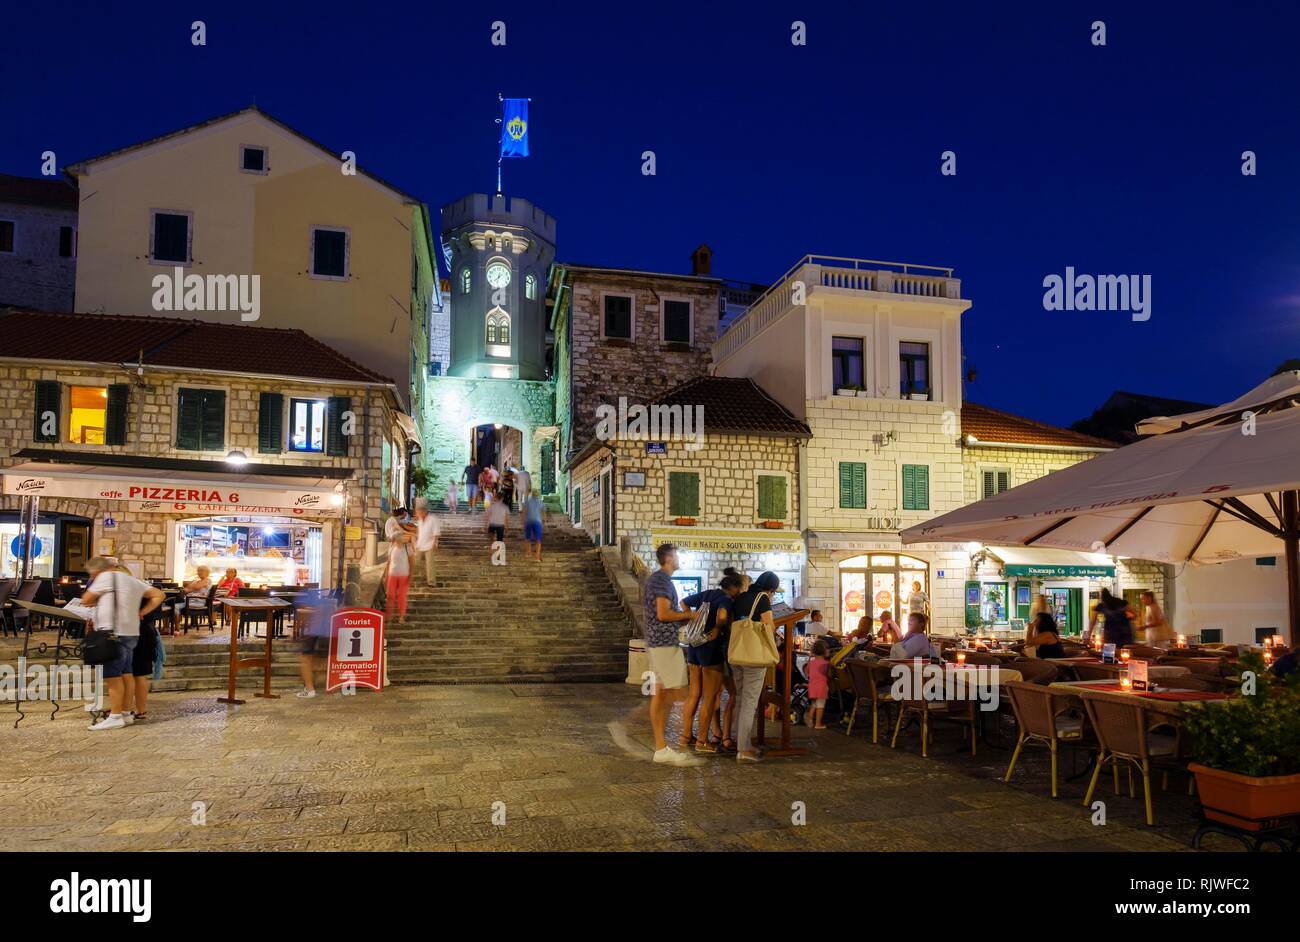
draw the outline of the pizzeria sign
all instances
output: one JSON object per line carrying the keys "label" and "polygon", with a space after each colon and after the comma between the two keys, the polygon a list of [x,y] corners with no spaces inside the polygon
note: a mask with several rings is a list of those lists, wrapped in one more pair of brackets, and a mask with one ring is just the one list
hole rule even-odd
{"label": "pizzeria sign", "polygon": [[201,506],[237,509],[254,507],[280,510],[315,511],[330,508],[333,491],[325,488],[278,489],[255,485],[250,487],[224,481],[208,481],[101,477],[79,474],[65,476],[16,473],[4,473],[2,480],[2,494],[98,500],[112,500],[147,506],[151,510],[191,510]]}

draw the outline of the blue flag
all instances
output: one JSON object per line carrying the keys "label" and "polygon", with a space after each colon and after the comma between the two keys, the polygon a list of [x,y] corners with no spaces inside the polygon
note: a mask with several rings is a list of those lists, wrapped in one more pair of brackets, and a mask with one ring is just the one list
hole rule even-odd
{"label": "blue flag", "polygon": [[503,99],[503,112],[500,157],[529,157],[528,134],[528,99],[512,99]]}

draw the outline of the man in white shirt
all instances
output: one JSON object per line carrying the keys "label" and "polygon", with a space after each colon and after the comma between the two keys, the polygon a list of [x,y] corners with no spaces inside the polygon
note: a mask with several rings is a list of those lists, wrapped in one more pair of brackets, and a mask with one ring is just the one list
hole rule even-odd
{"label": "man in white shirt", "polygon": [[413,574],[423,572],[428,586],[432,588],[434,568],[433,560],[440,532],[440,526],[436,518],[428,512],[428,501],[423,498],[417,498],[415,518],[417,530],[414,546]]}
{"label": "man in white shirt", "polygon": [[823,619],[823,613],[819,610],[812,610],[809,623],[805,627],[805,632],[806,636],[812,638],[823,637],[829,634],[829,629]]}
{"label": "man in white shirt", "polygon": [[103,676],[109,692],[110,712],[108,717],[88,727],[92,731],[125,727],[135,719],[125,709],[128,685],[133,686],[132,666],[134,650],[139,640],[141,619],[161,605],[165,598],[165,593],[125,572],[118,571],[116,561],[105,557],[94,557],[86,565],[93,579],[80,601],[95,610],[94,625],[95,630],[111,630],[117,639],[118,655],[114,661],[103,665]]}

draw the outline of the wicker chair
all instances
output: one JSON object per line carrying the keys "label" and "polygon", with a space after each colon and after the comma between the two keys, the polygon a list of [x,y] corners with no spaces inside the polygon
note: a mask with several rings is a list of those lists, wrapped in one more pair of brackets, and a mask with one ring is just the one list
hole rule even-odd
{"label": "wicker chair", "polygon": [[1163,656],[1167,653],[1165,649],[1138,643],[1125,646],[1126,650],[1130,651],[1130,656],[1135,659],[1155,660]]}
{"label": "wicker chair", "polygon": [[847,666],[854,690],[854,703],[849,716],[847,735],[851,735],[852,729],[859,707],[869,704],[871,708],[872,722],[872,743],[878,743],[879,719],[879,710],[883,703],[888,711],[895,705],[890,688],[891,684],[888,669],[860,659],[849,658]]}
{"label": "wicker chair", "polygon": [[1009,695],[1019,728],[1019,737],[1004,778],[1009,782],[1023,747],[1026,743],[1045,743],[1051,751],[1051,793],[1053,798],[1058,797],[1058,742],[1080,742],[1083,738],[1082,704],[1076,694],[1062,693],[1036,683],[1009,681],[1001,689]]}
{"label": "wicker chair", "polygon": [[[915,697],[898,701],[900,706],[890,747],[895,749],[905,719],[911,714],[920,717],[922,757],[928,757],[928,744],[931,734],[930,727],[932,719],[952,722],[970,727],[971,756],[977,755],[977,739],[978,727],[976,715],[977,702],[973,699],[949,701],[945,700],[930,701]],[[922,686],[921,677],[913,675],[912,689],[914,693]]]}
{"label": "wicker chair", "polygon": [[1178,756],[1180,744],[1178,735],[1153,731],[1149,713],[1135,697],[1130,702],[1102,694],[1083,692],[1081,696],[1090,721],[1099,741],[1100,749],[1095,769],[1083,801],[1084,806],[1089,806],[1103,768],[1108,762],[1113,770],[1115,794],[1119,795],[1119,764],[1123,763],[1142,772],[1146,820],[1149,826],[1154,825],[1151,794],[1151,771],[1155,763],[1173,764]]}
{"label": "wicker chair", "polygon": [[1009,669],[1016,670],[1021,674],[1023,681],[1036,685],[1045,686],[1052,684],[1059,678],[1060,669],[1049,661],[1036,658],[1018,658],[1008,664]]}
{"label": "wicker chair", "polygon": [[1092,680],[1113,680],[1118,676],[1104,665],[1086,664],[1071,665],[1077,679],[1081,681]]}

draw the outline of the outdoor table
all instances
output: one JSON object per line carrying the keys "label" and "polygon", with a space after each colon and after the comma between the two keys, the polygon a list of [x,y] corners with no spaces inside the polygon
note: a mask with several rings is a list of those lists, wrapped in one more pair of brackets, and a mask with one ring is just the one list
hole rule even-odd
{"label": "outdoor table", "polygon": [[[226,597],[223,603],[231,615],[229,671],[227,696],[217,698],[218,702],[239,705],[246,701],[236,698],[236,678],[238,670],[263,666],[264,674],[264,691],[254,695],[265,698],[278,698],[271,690],[273,633],[270,628],[272,615],[275,610],[289,607],[290,603],[278,598],[252,598]],[[250,612],[265,612],[267,617],[267,627],[264,656],[240,659],[238,653],[239,622],[243,614]]]}
{"label": "outdoor table", "polygon": [[[80,641],[66,648],[63,643],[65,624],[71,623],[81,626],[83,631],[90,622],[88,618],[56,607],[22,600],[14,600],[15,603],[33,613],[39,613],[55,619],[58,625],[54,649],[54,676],[56,685],[60,659],[65,653],[71,657],[80,655]],[[13,728],[16,728],[25,716],[20,705],[23,700],[21,693],[26,688],[25,677],[20,677],[15,698],[16,711],[18,715]],[[24,663],[28,656],[31,633],[30,622],[25,632],[22,656]],[[53,719],[59,710],[59,700],[52,689],[51,696],[53,707],[50,718]],[[38,647],[38,653],[44,653],[47,647],[46,642],[41,642]]]}
{"label": "outdoor table", "polygon": [[[794,624],[811,614],[809,609],[799,609],[773,620],[775,626],[785,629],[783,649],[780,653],[783,665],[783,676],[782,689],[774,692],[776,701],[782,705],[781,739],[766,748],[765,755],[775,757],[806,755],[806,748],[791,746],[791,692],[794,661]],[[757,741],[768,746],[765,730],[765,719],[764,698],[760,698],[760,706],[757,723]]]}
{"label": "outdoor table", "polygon": [[1144,708],[1153,713],[1157,713],[1167,717],[1182,718],[1187,703],[1202,702],[1223,702],[1229,699],[1226,694],[1208,691],[1168,689],[1157,691],[1124,691],[1116,681],[1057,681],[1050,686],[1070,688],[1074,691],[1088,691],[1119,700],[1140,699]]}

